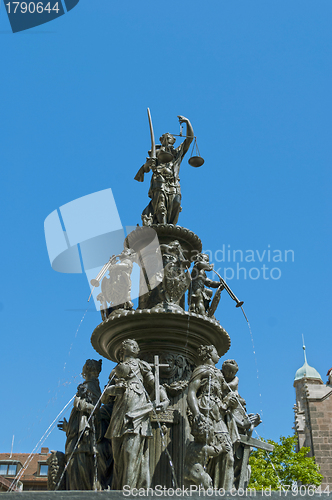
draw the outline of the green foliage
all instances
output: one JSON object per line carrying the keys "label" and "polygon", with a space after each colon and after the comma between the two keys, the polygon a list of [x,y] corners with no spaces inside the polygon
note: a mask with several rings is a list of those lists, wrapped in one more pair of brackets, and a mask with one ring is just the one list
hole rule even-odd
{"label": "green foliage", "polygon": [[274,446],[274,452],[268,452],[258,449],[251,454],[249,461],[251,468],[251,476],[248,488],[254,488],[259,489],[271,486],[271,490],[276,490],[282,485],[288,485],[292,486],[293,482],[300,482],[304,485],[313,485],[318,486],[321,484],[323,477],[319,472],[319,467],[315,462],[313,457],[307,457],[308,452],[310,451],[310,447],[302,447],[299,452],[296,452],[297,436],[290,436],[286,437],[280,436],[280,444],[270,440],[266,441]]}

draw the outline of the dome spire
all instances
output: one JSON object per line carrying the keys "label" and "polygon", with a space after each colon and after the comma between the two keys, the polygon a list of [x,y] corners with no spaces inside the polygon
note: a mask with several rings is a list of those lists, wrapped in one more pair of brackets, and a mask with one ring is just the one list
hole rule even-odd
{"label": "dome spire", "polygon": [[304,360],[305,364],[307,364],[306,351],[306,347],[304,343],[304,335],[302,334],[303,347],[304,355]]}
{"label": "dome spire", "polygon": [[306,354],[306,347],[304,343],[304,337],[302,333],[302,342],[303,346],[302,346],[304,354],[304,363],[302,367],[298,369],[295,375],[295,381],[305,378],[316,379],[320,379],[321,381],[321,377],[320,375],[316,369],[308,365]]}

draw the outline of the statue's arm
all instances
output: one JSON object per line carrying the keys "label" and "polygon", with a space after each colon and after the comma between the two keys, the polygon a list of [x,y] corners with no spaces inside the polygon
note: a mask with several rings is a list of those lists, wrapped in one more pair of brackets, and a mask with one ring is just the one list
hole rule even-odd
{"label": "statue's arm", "polygon": [[193,380],[189,383],[187,401],[189,407],[193,414],[194,418],[201,414],[199,409],[197,396],[197,392],[200,387],[201,383],[201,376],[198,376]]}
{"label": "statue's arm", "polygon": [[134,179],[140,182],[143,182],[144,180],[144,174],[149,172],[156,164],[156,160],[152,158],[147,158],[146,162],[145,163],[139,170],[136,175]]}
{"label": "statue's arm", "polygon": [[215,281],[208,278],[206,278],[204,283],[205,285],[206,286],[212,288],[218,288],[220,285],[221,284],[220,281]]}
{"label": "statue's arm", "polygon": [[186,125],[186,137],[183,143],[182,144],[182,152],[183,156],[185,155],[189,148],[194,138],[194,133],[193,128],[190,121],[185,117],[180,115],[178,116],[180,124],[185,123]]}

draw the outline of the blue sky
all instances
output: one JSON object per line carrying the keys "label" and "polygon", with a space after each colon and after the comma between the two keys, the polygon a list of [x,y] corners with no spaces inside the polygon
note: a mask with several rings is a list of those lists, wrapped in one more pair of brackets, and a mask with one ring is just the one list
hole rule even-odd
{"label": "blue sky", "polygon": [[[81,0],[71,12],[43,26],[12,35],[3,5],[0,10],[0,58],[2,71],[0,108],[1,132],[0,162],[2,174],[1,215],[1,363],[2,399],[0,451],[9,452],[14,434],[14,452],[31,452],[58,413],[75,393],[86,358],[100,359],[90,344],[91,333],[101,319],[91,305],[82,322],[90,289],[84,274],[57,274],[50,266],[44,238],[43,221],[52,211],[74,199],[111,187],[123,226],[140,224],[140,213],[147,203],[148,179],[140,185],[133,179],[150,146],[146,107],[150,107],[157,139],[164,131],[179,133],[178,113],[191,119],[205,165],[195,170],[184,161],[181,168],[182,206],[179,223],[200,235],[204,249],[213,252],[224,249],[266,252],[263,261],[238,263],[247,270],[236,279],[236,262],[213,262],[223,275],[225,267],[235,270],[234,278],[227,282],[242,301],[251,325],[255,351],[245,319],[228,296],[224,295],[216,315],[233,341],[226,358],[234,358],[239,362],[240,394],[246,399],[249,412],[263,412],[263,423],[257,430],[263,437],[278,440],[279,436],[293,433],[294,373],[303,364],[302,333],[306,340],[308,363],[319,371],[324,381],[332,362],[330,354],[331,226],[331,107],[332,67],[331,2],[299,0],[237,0],[162,2],[143,1]],[[53,449],[64,450],[65,435],[55,428],[43,445]],[[267,262],[268,250],[293,250],[294,258],[284,262]],[[250,268],[260,269],[264,263],[269,269],[265,278],[249,279]],[[104,359],[100,386],[105,384],[113,365]],[[274,266],[281,271],[280,279],[272,279],[269,273]]]}

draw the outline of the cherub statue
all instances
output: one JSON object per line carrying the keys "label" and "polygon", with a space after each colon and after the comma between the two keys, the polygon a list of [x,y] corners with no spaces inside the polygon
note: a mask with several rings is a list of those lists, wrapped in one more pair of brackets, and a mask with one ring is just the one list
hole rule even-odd
{"label": "cherub statue", "polygon": [[185,482],[184,486],[187,487],[194,484],[205,489],[212,488],[213,484],[211,476],[205,471],[210,457],[216,457],[224,452],[229,452],[231,448],[230,444],[225,439],[223,443],[217,441],[215,437],[214,426],[212,420],[207,417],[203,417],[199,420],[194,421],[191,427],[191,432],[195,440],[190,442],[186,450],[184,476]]}
{"label": "cherub statue", "polygon": [[[196,256],[191,275],[192,279],[192,285],[188,297],[189,311],[202,315],[213,316],[219,302],[221,292],[224,288],[224,285],[218,281],[211,280],[206,276],[206,272],[213,270],[213,264],[209,264],[209,255],[201,253]],[[218,288],[210,308],[210,304],[213,292],[207,287]]]}
{"label": "cherub statue", "polygon": [[[132,249],[125,248],[122,253],[112,258],[113,262],[108,269],[109,274],[109,278],[104,277],[101,283],[101,293],[97,296],[97,300],[101,302],[101,309],[102,319],[105,320],[114,310],[123,309],[129,310],[133,308],[133,303],[131,300],[131,275],[136,254]],[[110,307],[106,304],[109,303]]]}

